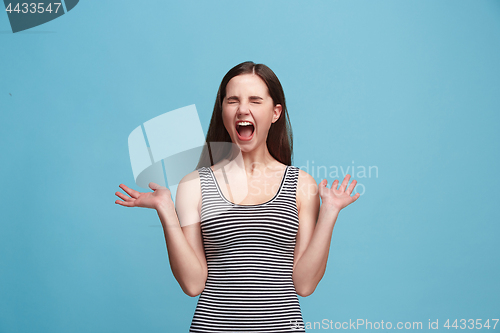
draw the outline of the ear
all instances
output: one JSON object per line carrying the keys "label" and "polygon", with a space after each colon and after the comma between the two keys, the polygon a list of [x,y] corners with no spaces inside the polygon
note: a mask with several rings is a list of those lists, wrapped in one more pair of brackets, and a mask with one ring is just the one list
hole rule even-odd
{"label": "ear", "polygon": [[282,110],[282,106],[280,104],[276,104],[274,107],[273,114],[272,123],[275,123],[280,117]]}

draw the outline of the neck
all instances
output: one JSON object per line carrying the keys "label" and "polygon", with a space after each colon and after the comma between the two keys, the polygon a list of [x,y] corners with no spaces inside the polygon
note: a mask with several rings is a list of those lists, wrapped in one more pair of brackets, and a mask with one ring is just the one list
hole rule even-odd
{"label": "neck", "polygon": [[250,151],[246,152],[242,150],[236,145],[234,145],[233,156],[229,164],[231,164],[235,167],[240,169],[244,169],[248,174],[252,174],[257,171],[262,172],[267,168],[271,168],[276,167],[276,160],[269,152],[266,144],[264,144],[259,147]]}

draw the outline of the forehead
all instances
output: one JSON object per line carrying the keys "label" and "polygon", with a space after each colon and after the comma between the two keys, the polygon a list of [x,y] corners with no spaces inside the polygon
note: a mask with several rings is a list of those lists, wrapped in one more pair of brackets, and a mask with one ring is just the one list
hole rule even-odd
{"label": "forehead", "polygon": [[226,96],[249,95],[257,95],[263,97],[269,96],[268,88],[264,81],[257,75],[253,74],[244,74],[233,77],[229,82],[226,87]]}

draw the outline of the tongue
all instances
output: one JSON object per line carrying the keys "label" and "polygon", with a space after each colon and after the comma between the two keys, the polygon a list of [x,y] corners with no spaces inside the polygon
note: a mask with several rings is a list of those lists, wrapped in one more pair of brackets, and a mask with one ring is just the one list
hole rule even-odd
{"label": "tongue", "polygon": [[240,127],[239,131],[238,131],[241,137],[247,138],[251,136],[253,131],[253,126],[243,126],[241,127]]}

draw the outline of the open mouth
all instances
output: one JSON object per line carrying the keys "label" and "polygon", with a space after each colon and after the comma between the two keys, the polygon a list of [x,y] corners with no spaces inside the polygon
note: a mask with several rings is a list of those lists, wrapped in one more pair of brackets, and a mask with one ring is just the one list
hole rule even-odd
{"label": "open mouth", "polygon": [[236,128],[239,138],[242,140],[249,140],[252,138],[254,131],[254,126],[252,123],[248,122],[239,122],[236,124]]}

